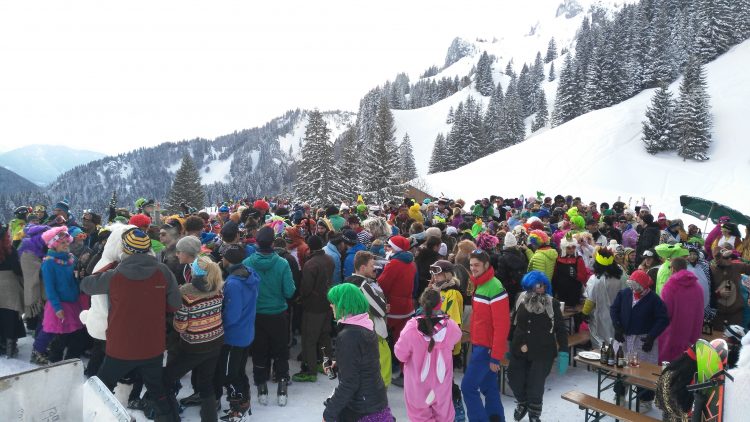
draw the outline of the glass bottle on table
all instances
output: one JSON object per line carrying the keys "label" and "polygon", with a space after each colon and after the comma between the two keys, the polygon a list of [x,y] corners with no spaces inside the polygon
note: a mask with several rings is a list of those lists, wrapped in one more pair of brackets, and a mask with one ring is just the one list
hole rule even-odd
{"label": "glass bottle on table", "polygon": [[600,364],[606,365],[607,363],[607,357],[608,349],[606,341],[604,341],[601,346],[600,353]]}
{"label": "glass bottle on table", "polygon": [[610,366],[615,366],[616,362],[616,359],[614,347],[614,343],[612,339],[610,339],[609,346],[607,353],[607,365]]}
{"label": "glass bottle on table", "polygon": [[617,354],[616,357],[616,366],[619,368],[624,368],[626,365],[626,361],[622,346],[622,344],[620,344],[618,348]]}

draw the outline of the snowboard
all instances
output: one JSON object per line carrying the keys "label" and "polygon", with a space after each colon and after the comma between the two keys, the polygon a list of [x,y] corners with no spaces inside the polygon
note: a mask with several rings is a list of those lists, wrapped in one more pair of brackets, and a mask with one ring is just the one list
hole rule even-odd
{"label": "snowboard", "polygon": [[[721,339],[714,340],[710,343],[703,339],[699,339],[695,346],[697,368],[696,383],[700,383],[709,382],[714,375],[724,369],[728,353],[728,348],[725,340]],[[722,422],[723,412],[724,384],[721,382],[714,386],[700,391],[701,399],[695,402],[702,404],[699,409],[695,408],[695,413],[700,412],[701,418],[700,420],[708,422]]]}

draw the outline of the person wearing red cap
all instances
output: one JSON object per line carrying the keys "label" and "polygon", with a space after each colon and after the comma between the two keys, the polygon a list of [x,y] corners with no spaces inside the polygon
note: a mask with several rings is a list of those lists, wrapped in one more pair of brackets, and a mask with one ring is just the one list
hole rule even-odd
{"label": "person wearing red cap", "polygon": [[[391,237],[388,241],[388,246],[392,251],[391,257],[377,281],[381,287],[390,307],[387,317],[386,325],[391,334],[392,345],[397,342],[401,331],[408,320],[414,313],[413,293],[417,282],[417,272],[413,254],[409,252],[410,246],[409,240],[402,236],[398,235]],[[396,380],[395,385],[400,384]]]}
{"label": "person wearing red cap", "polygon": [[[653,346],[655,342],[670,323],[666,306],[659,296],[652,291],[653,280],[642,270],[637,270],[632,273],[626,282],[627,287],[619,292],[609,309],[611,319],[615,329],[615,340],[621,344],[625,353],[637,353],[641,361],[658,364],[658,350]],[[639,395],[642,401],[640,405],[640,411],[645,412],[651,409],[654,393],[650,391],[639,391]],[[623,384],[617,383],[614,387],[616,394],[620,395],[620,403],[624,403],[625,388]]]}

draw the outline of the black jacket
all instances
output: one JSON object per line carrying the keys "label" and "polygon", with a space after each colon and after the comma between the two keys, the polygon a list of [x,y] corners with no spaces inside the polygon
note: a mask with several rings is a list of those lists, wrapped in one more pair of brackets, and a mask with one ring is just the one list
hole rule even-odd
{"label": "black jacket", "polygon": [[359,326],[347,324],[338,324],[339,331],[336,343],[336,359],[339,372],[339,383],[333,394],[325,403],[325,410],[323,416],[326,421],[338,421],[357,420],[364,416],[381,411],[388,406],[386,389],[380,373],[379,353],[377,336],[373,331]]}
{"label": "black jacket", "polygon": [[[516,324],[511,345],[511,351],[514,356],[531,360],[553,360],[559,351],[568,351],[567,332],[560,308],[560,303],[557,299],[553,299],[554,329],[552,325],[552,320],[546,313],[536,314],[529,312],[523,304],[519,304],[514,320]],[[525,354],[520,350],[524,344],[529,348]]]}
{"label": "black jacket", "polygon": [[657,223],[652,223],[643,228],[636,245],[636,254],[637,264],[641,264],[643,252],[658,245],[660,241],[661,231]]}
{"label": "black jacket", "polygon": [[429,284],[431,279],[430,266],[440,259],[438,253],[431,249],[421,248],[420,249],[415,258],[415,263],[417,267],[418,283],[418,288],[415,292],[415,298],[419,298],[419,297]]}
{"label": "black jacket", "polygon": [[514,305],[517,294],[521,291],[521,280],[526,273],[528,268],[528,260],[525,254],[519,249],[514,247],[506,250],[497,255],[496,264],[493,266],[495,270],[495,275],[508,293],[511,305]]}

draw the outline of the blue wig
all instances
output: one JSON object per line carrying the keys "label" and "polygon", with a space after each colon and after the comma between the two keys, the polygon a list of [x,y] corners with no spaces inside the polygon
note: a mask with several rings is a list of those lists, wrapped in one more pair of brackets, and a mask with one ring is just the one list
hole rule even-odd
{"label": "blue wig", "polygon": [[544,284],[546,293],[552,295],[552,290],[550,282],[546,275],[542,271],[534,270],[526,274],[523,278],[521,282],[522,288],[526,291],[530,291],[538,284]]}

